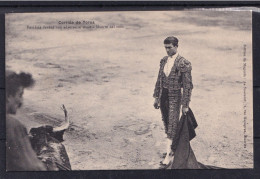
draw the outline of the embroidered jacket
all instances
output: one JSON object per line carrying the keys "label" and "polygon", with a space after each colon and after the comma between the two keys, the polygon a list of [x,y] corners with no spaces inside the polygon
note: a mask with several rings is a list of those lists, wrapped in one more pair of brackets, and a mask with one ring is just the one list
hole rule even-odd
{"label": "embroidered jacket", "polygon": [[[176,57],[174,64],[168,77],[169,83],[169,89],[168,87],[169,92],[169,96],[174,93],[175,90],[179,90],[183,87],[183,92],[181,104],[185,107],[189,107],[189,104],[191,96],[191,92],[193,88],[191,72],[192,68],[191,63],[183,57],[179,55]],[[160,102],[160,100],[162,92],[162,85],[163,70],[169,56],[165,56],[160,62],[160,67],[157,80],[155,87],[153,96],[154,98],[158,98]]]}

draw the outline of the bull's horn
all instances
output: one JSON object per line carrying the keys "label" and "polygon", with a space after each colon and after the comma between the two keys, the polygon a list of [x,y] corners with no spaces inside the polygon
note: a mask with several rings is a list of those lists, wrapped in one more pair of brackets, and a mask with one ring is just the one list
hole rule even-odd
{"label": "bull's horn", "polygon": [[68,129],[70,121],[69,123],[69,119],[67,115],[67,111],[64,105],[62,105],[61,108],[64,112],[65,116],[65,123],[58,127],[53,128],[54,133],[55,132],[64,130]]}

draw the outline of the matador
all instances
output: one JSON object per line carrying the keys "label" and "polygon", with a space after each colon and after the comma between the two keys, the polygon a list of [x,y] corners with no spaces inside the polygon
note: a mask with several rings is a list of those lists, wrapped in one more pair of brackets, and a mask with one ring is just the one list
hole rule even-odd
{"label": "matador", "polygon": [[165,128],[165,132],[167,135],[167,146],[165,159],[160,164],[167,165],[170,160],[171,149],[171,145],[176,136],[176,131],[179,120],[180,114],[180,109],[182,105],[182,111],[185,115],[189,109],[189,105],[191,97],[191,93],[193,88],[191,72],[192,68],[191,63],[179,54],[177,50],[178,46],[178,39],[172,36],[168,37],[164,40],[164,45],[168,56],[165,56],[160,62],[160,66],[158,76],[155,87],[153,97],[155,98],[154,107],[161,110],[162,118]]}

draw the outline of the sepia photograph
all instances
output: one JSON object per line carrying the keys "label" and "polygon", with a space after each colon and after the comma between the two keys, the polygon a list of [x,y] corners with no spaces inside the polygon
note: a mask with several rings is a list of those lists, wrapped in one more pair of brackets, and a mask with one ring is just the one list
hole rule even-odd
{"label": "sepia photograph", "polygon": [[5,14],[5,32],[6,70],[5,74],[6,92],[6,171],[42,171],[87,170],[188,169],[254,169],[253,136],[252,30],[252,10],[212,9],[153,11],[117,11],[95,12],[11,13]]}

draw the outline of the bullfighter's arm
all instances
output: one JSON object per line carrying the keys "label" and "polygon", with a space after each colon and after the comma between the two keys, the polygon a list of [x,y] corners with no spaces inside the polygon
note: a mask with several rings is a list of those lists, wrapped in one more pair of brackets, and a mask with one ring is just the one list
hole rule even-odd
{"label": "bullfighter's arm", "polygon": [[160,86],[160,71],[159,71],[156,83],[155,85],[153,97],[156,98],[160,97],[159,96]]}
{"label": "bullfighter's arm", "polygon": [[179,64],[180,69],[182,77],[183,89],[182,106],[186,108],[189,108],[189,105],[191,97],[191,93],[193,88],[191,72],[192,68],[191,64],[188,60],[184,59],[182,59]]}
{"label": "bullfighter's arm", "polygon": [[153,97],[155,98],[159,98],[160,90],[160,80],[161,76],[160,72],[163,65],[163,62],[168,59],[165,57],[162,59],[161,58],[160,65],[160,66],[157,79],[155,86]]}

